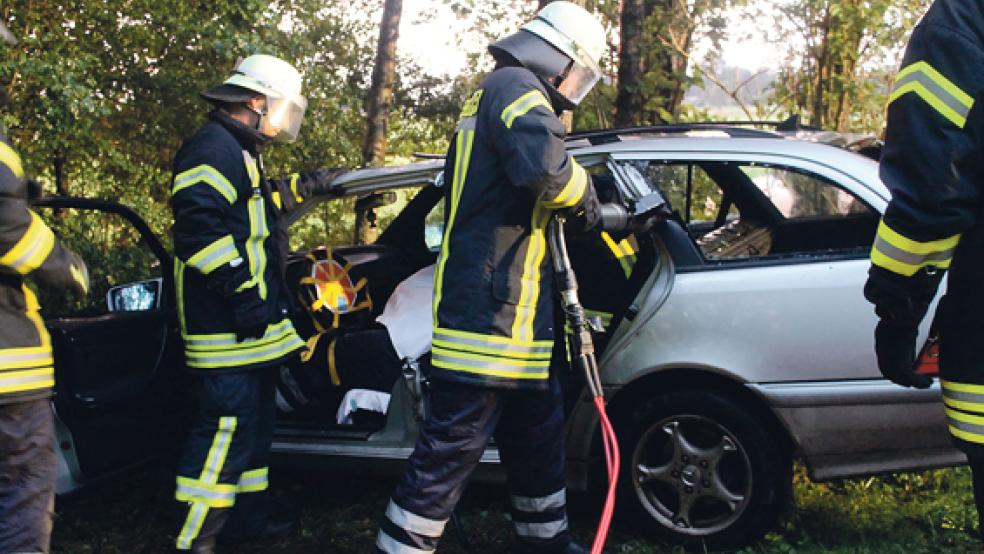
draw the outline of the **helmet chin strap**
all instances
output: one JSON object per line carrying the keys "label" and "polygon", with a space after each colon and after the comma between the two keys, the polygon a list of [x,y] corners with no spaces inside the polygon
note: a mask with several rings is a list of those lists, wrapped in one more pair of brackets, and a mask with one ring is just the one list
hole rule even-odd
{"label": "helmet chin strap", "polygon": [[263,118],[267,115],[268,111],[265,105],[262,111],[254,109],[250,104],[246,104],[246,109],[257,116],[256,121],[257,122],[253,125],[253,129],[259,132],[263,122]]}

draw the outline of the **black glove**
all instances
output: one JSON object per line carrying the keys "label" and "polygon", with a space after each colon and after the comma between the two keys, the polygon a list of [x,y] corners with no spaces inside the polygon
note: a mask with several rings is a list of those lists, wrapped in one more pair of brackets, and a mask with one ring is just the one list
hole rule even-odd
{"label": "black glove", "polygon": [[258,290],[255,286],[235,295],[232,299],[234,304],[233,313],[233,321],[234,329],[238,342],[242,342],[248,339],[258,339],[263,337],[269,322],[269,311],[264,301],[260,298]]}
{"label": "black glove", "polygon": [[889,321],[883,320],[878,323],[875,332],[875,347],[879,369],[884,377],[901,386],[923,389],[929,388],[934,380],[929,376],[915,373],[915,351],[918,328],[914,325],[900,325]]}
{"label": "black glove", "polygon": [[334,192],[333,182],[340,176],[348,172],[347,169],[338,167],[334,168],[322,167],[310,172],[306,175],[311,181],[311,187],[310,194],[313,196],[329,194]]}
{"label": "black glove", "polygon": [[943,271],[922,269],[912,276],[902,276],[874,265],[869,272],[869,278],[864,289],[865,297],[874,304],[880,321],[875,331],[876,353],[880,372],[888,379],[897,384],[908,387],[927,388],[932,384],[932,378],[914,372],[916,341],[919,324],[925,315],[942,279]]}

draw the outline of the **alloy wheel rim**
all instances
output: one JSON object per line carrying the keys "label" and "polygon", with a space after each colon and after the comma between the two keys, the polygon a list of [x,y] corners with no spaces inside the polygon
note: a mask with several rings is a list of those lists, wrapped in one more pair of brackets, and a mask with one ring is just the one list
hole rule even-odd
{"label": "alloy wheel rim", "polygon": [[696,537],[708,536],[729,527],[743,514],[749,502],[752,485],[752,467],[745,448],[729,430],[709,418],[695,415],[677,415],[664,419],[647,429],[638,442],[633,453],[631,475],[634,491],[647,512],[662,525],[679,533]]}

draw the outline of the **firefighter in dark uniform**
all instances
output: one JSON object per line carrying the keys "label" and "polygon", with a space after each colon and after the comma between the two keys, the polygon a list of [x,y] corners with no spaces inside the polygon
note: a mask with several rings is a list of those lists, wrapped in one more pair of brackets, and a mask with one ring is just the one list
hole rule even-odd
{"label": "firefighter in dark uniform", "polygon": [[279,217],[311,194],[326,192],[334,173],[324,169],[278,181],[265,180],[259,149],[269,143],[295,141],[306,108],[299,72],[286,62],[272,56],[253,55],[240,62],[233,75],[222,84],[201,94],[216,106],[207,123],[185,142],[175,157],[171,204],[174,213],[175,283],[186,364],[194,372],[198,413],[178,462],[176,497],[183,507],[176,549],[211,553],[216,536],[229,519],[228,538],[239,541],[281,533],[290,528],[291,521],[272,522],[263,492],[268,488],[267,465],[274,424],[276,375],[281,365],[305,346],[291,324],[284,268],[286,263],[286,230]]}
{"label": "firefighter in dark uniform", "polygon": [[387,508],[375,545],[380,552],[417,554],[434,551],[469,476],[493,435],[508,475],[513,529],[522,552],[582,552],[570,539],[566,510],[562,400],[555,372],[563,363],[563,349],[555,349],[555,289],[547,251],[546,226],[554,210],[568,210],[581,217],[583,227],[591,227],[599,214],[597,200],[587,172],[564,150],[565,127],[556,114],[575,108],[600,77],[598,63],[606,47],[605,32],[597,19],[573,3],[560,1],[549,4],[520,31],[489,46],[498,66],[465,104],[446,159],[446,231],[435,271],[434,310],[430,411],[405,472]]}
{"label": "firefighter in dark uniform", "polygon": [[900,385],[928,389],[933,379],[913,372],[918,325],[928,310],[945,270],[949,270],[947,293],[937,311],[936,324],[940,339],[940,365],[943,400],[953,441],[969,456],[979,517],[984,510],[984,283],[984,207],[984,106],[979,106],[984,90],[984,4],[959,0],[937,0],[914,30],[890,97],[886,142],[881,163],[881,177],[893,195],[876,235],[865,296],[875,305],[880,320],[875,333],[878,365],[885,377]]}
{"label": "firefighter in dark uniform", "polygon": [[4,136],[0,133],[0,552],[48,552],[52,521],[57,463],[53,417],[50,400],[55,378],[53,354],[49,335],[39,312],[40,307],[32,290],[25,285],[25,278],[52,290],[71,289],[83,294],[88,291],[88,272],[80,258],[59,244],[51,230],[29,207],[29,196],[36,196],[41,189],[28,184],[21,159]]}

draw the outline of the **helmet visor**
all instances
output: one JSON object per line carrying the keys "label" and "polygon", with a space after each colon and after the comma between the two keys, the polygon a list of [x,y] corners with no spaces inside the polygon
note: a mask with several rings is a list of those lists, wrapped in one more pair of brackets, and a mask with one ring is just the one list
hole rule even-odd
{"label": "helmet visor", "polygon": [[307,106],[307,101],[303,96],[297,95],[276,97],[267,96],[267,110],[261,125],[260,132],[277,142],[291,143],[297,139]]}
{"label": "helmet visor", "polygon": [[575,61],[568,73],[561,82],[557,88],[560,93],[574,104],[578,105],[596,84],[600,79],[602,75],[601,69],[595,64],[588,65],[583,65],[579,61]]}

